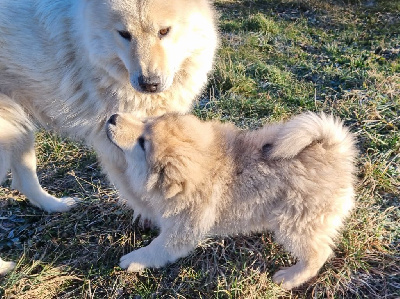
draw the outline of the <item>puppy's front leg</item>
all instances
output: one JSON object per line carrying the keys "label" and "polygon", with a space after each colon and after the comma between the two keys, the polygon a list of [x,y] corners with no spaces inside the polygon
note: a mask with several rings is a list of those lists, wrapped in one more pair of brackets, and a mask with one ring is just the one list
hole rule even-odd
{"label": "puppy's front leg", "polygon": [[194,249],[197,243],[193,241],[193,236],[190,242],[186,242],[183,239],[177,240],[176,239],[179,234],[175,232],[173,233],[166,231],[163,234],[163,232],[148,245],[123,256],[120,260],[120,267],[125,269],[129,272],[138,272],[146,268],[157,268],[165,266],[167,263],[171,263],[182,257],[186,256],[190,251]]}

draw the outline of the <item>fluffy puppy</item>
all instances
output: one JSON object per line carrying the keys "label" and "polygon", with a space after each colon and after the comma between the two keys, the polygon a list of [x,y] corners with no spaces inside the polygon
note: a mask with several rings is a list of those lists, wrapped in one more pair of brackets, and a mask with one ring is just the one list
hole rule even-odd
{"label": "fluffy puppy", "polygon": [[289,122],[267,125],[256,131],[242,131],[230,124],[223,124],[215,121],[204,122],[191,115],[169,114],[142,122],[128,114],[118,114],[111,117],[106,126],[107,135],[116,146],[115,151],[122,150],[127,162],[117,186],[137,215],[141,214],[160,227],[160,234],[147,246],[121,257],[120,266],[131,271],[138,271],[150,267],[161,267],[189,254],[201,240],[208,236],[260,232],[268,230],[274,232],[276,241],[298,258],[298,262],[291,267],[278,271],[272,279],[286,289],[297,287],[315,275],[332,253],[333,242],[343,221],[354,205],[354,161],[356,154],[354,138],[338,119],[322,114],[306,113],[295,117]]}

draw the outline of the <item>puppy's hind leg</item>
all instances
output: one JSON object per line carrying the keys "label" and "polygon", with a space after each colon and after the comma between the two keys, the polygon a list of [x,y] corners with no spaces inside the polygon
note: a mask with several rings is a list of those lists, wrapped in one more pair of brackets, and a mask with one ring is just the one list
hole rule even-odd
{"label": "puppy's hind leg", "polygon": [[316,244],[310,244],[302,241],[307,244],[301,244],[302,249],[297,248],[299,252],[295,253],[295,255],[299,256],[299,261],[294,265],[290,267],[282,269],[275,273],[273,280],[276,284],[280,284],[284,289],[289,290],[299,286],[311,278],[318,274],[318,270],[321,268],[332,253],[331,247],[327,244],[323,244],[323,242]]}
{"label": "puppy's hind leg", "polygon": [[[2,130],[0,132],[0,154],[4,157],[0,160],[4,165],[0,165],[0,171],[11,167],[12,175],[12,188],[16,189],[23,193],[30,201],[34,205],[48,212],[61,212],[69,210],[75,204],[75,200],[71,198],[63,198],[59,199],[52,196],[42,189],[36,174],[36,160],[34,148],[34,141],[33,126],[30,122],[24,111],[9,98],[0,94],[0,126]],[[5,161],[5,158],[10,160]]]}
{"label": "puppy's hind leg", "polygon": [[324,209],[319,208],[313,211],[307,213],[307,209],[303,209],[302,217],[295,221],[296,217],[283,217],[280,214],[280,221],[275,222],[277,225],[274,230],[278,242],[284,245],[285,249],[292,252],[298,259],[298,263],[288,268],[279,271],[273,276],[273,281],[286,289],[291,289],[300,285],[316,275],[328,258],[333,254],[334,240],[338,234],[338,231],[341,227],[344,219],[350,212],[354,205],[354,191],[350,181],[348,186],[338,190],[337,196],[333,198],[327,198],[324,202],[329,202],[331,206],[325,206]]}
{"label": "puppy's hind leg", "polygon": [[285,249],[293,253],[298,258],[298,262],[293,266],[277,271],[273,277],[273,281],[288,290],[299,286],[311,278],[318,274],[318,271],[332,254],[333,241],[332,238],[336,236],[337,229],[341,222],[338,217],[332,217],[336,220],[334,225],[323,224],[318,218],[313,218],[308,223],[304,223],[304,219],[297,222],[288,220],[279,224],[280,228],[275,229],[275,235],[278,242],[284,245]]}

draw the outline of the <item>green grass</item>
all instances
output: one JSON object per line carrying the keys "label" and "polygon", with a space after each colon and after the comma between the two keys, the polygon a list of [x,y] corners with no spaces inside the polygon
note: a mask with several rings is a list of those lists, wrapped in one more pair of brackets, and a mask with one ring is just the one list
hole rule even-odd
{"label": "green grass", "polygon": [[357,136],[360,154],[357,163],[358,168],[357,207],[347,222],[332,259],[325,264],[318,276],[291,292],[285,292],[271,282],[271,276],[279,267],[293,263],[294,259],[273,241],[273,236],[267,233],[248,236],[236,236],[206,240],[189,256],[165,268],[148,270],[138,274],[128,274],[117,266],[120,256],[151,241],[157,233],[132,222],[132,212],[117,205],[118,195],[102,175],[94,153],[77,144],[40,132],[37,137],[38,171],[43,186],[57,196],[76,196],[82,199],[78,207],[68,213],[48,215],[26,203],[23,196],[9,189],[9,180],[0,189],[0,249],[2,257],[19,262],[17,269],[0,280],[0,296],[12,298],[277,298],[327,297],[332,298],[395,298],[400,296],[400,84],[400,1],[377,1],[273,0],[267,1],[219,0],[215,3],[220,15],[221,44],[209,84],[195,109],[195,114],[204,119],[216,119],[233,122],[241,128],[256,128],[269,121],[284,120],[304,110],[325,111],[340,116]]}

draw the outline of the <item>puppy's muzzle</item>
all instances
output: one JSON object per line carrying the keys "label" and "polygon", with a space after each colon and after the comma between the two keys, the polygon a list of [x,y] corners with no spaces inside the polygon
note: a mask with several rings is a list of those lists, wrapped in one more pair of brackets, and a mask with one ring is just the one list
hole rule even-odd
{"label": "puppy's muzzle", "polygon": [[119,116],[118,114],[114,114],[108,119],[107,123],[115,126],[117,124],[117,120]]}

